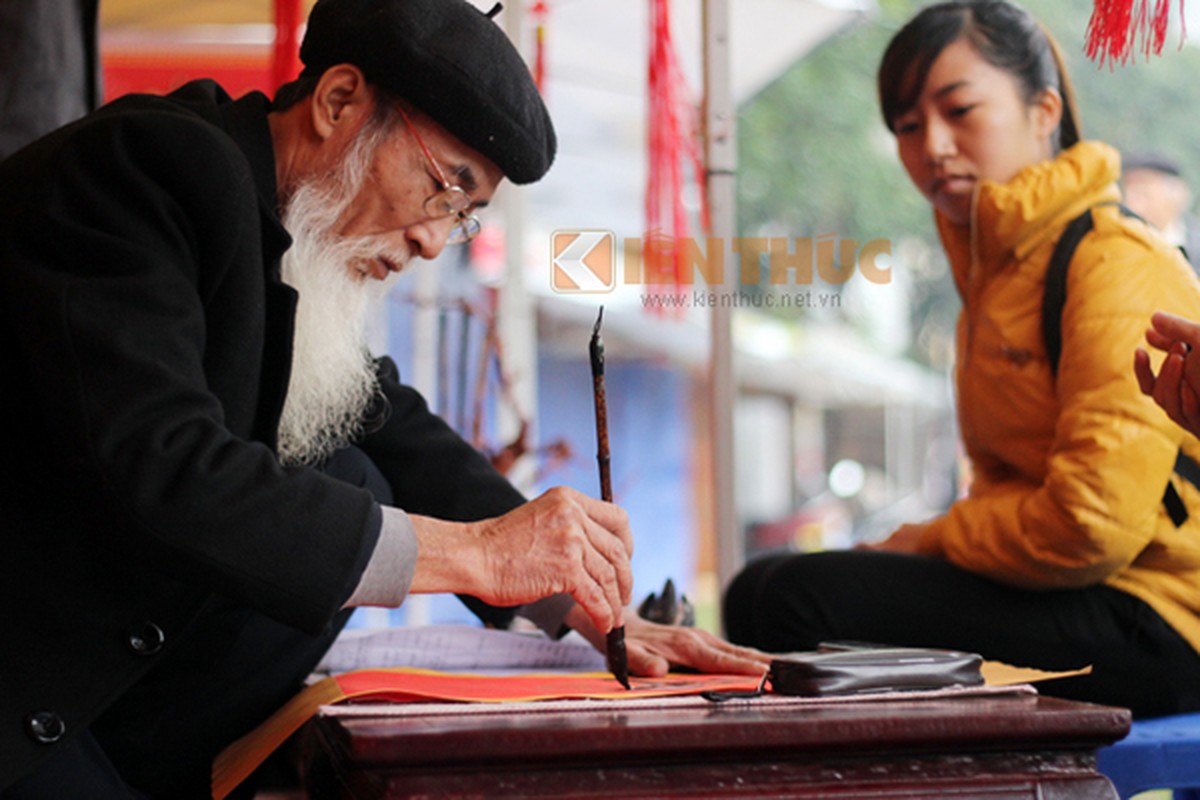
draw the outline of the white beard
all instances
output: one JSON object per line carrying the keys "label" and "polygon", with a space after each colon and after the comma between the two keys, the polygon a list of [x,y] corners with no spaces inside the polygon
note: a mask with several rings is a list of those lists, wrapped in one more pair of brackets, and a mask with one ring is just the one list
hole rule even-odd
{"label": "white beard", "polygon": [[363,275],[351,265],[385,254],[396,264],[405,264],[409,254],[391,252],[377,237],[341,238],[331,231],[362,185],[365,169],[377,143],[374,136],[362,135],[333,178],[305,182],[294,191],[283,217],[283,225],[293,237],[293,245],[282,258],[281,277],[299,293],[290,381],[278,433],[278,455],[285,465],[315,465],[362,433],[362,420],[379,387],[374,367],[366,342],[367,321],[395,281],[378,281]]}

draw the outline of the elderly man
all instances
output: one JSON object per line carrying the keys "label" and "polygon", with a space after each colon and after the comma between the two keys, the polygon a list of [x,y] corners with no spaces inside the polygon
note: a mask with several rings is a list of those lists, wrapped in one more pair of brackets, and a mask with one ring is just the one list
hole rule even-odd
{"label": "elderly man", "polygon": [[[0,405],[10,428],[0,458],[4,540],[0,585],[6,611],[0,674],[0,782],[5,798],[204,796],[211,757],[288,699],[357,605],[398,605],[412,592],[458,592],[488,623],[503,626],[519,611],[550,630],[572,625],[600,646],[630,598],[630,530],[621,509],[562,488],[527,502],[399,381],[391,362],[367,356],[362,331],[370,301],[412,257],[434,258],[448,241],[468,239],[478,228],[472,211],[486,204],[504,176],[518,184],[539,180],[555,156],[554,131],[525,66],[495,23],[463,0],[320,0],[313,10],[301,55],[306,70],[271,103],[257,92],[233,102],[214,82],[194,82],[165,97],[130,96],[38,141],[0,166],[0,268],[3,279],[0,355],[7,384]],[[659,674],[671,663],[719,671],[761,672],[763,657],[698,632],[628,621],[630,668],[634,673]]]}

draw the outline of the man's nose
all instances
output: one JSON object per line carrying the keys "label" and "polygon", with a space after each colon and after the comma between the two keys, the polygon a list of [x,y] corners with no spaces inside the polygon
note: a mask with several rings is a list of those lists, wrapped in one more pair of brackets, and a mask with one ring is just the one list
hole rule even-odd
{"label": "man's nose", "polygon": [[433,260],[441,253],[447,242],[454,225],[457,224],[457,219],[453,215],[442,218],[425,220],[406,229],[405,235],[409,242],[413,244],[416,254],[426,260]]}

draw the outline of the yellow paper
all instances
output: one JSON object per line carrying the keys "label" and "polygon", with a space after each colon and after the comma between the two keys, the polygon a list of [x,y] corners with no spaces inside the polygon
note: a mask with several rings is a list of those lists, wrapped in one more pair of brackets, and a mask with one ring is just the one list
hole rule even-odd
{"label": "yellow paper", "polygon": [[1080,676],[1089,674],[1093,671],[1090,665],[1075,670],[1052,672],[1032,668],[1018,667],[995,661],[984,661],[980,669],[987,686],[1008,686],[1032,683],[1068,677]]}
{"label": "yellow paper", "polygon": [[212,772],[212,792],[214,800],[222,800],[253,772],[273,752],[309,719],[320,706],[339,702],[346,698],[334,678],[327,678],[305,688],[263,723],[222,751],[214,761]]}

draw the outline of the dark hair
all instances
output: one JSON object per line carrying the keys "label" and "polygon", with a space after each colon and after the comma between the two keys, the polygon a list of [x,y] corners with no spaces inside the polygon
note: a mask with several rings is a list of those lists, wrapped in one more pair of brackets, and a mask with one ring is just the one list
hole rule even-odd
{"label": "dark hair", "polygon": [[1056,43],[1046,30],[1025,10],[1006,0],[954,0],[925,7],[894,36],[884,54],[878,73],[878,86],[881,109],[886,126],[894,132],[895,119],[915,106],[932,65],[947,45],[965,37],[988,63],[1011,74],[1016,80],[1027,103],[1032,103],[1044,89],[1055,88],[1063,98],[1063,110],[1057,144],[1060,149],[1076,144],[1081,137],[1071,86]]}

